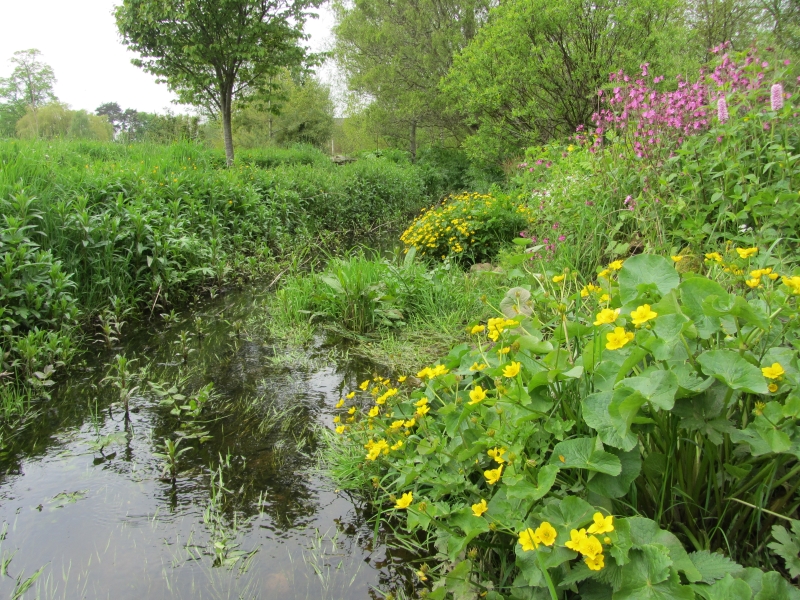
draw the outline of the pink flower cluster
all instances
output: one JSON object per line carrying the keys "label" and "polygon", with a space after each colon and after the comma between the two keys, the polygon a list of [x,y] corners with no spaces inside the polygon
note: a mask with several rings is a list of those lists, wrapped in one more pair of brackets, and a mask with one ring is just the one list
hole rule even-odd
{"label": "pink flower cluster", "polygon": [[[676,90],[659,92],[656,87],[664,77],[650,77],[648,63],[641,65],[641,75],[634,79],[621,70],[610,75],[610,81],[614,84],[610,94],[597,93],[606,106],[593,115],[594,139],[590,150],[594,151],[601,145],[605,132],[613,130],[627,139],[633,153],[640,158],[663,158],[683,141],[685,137],[706,131],[712,124],[714,102],[719,122],[725,123],[729,118],[726,94],[758,90],[764,87],[765,70],[770,64],[758,59],[754,49],[748,52],[742,64],[737,64],[727,52],[731,44],[727,43],[712,49],[712,53],[722,55],[718,64],[711,73],[701,69],[697,81],[691,83],[678,76]],[[769,91],[773,111],[783,105],[783,88],[776,83]],[[575,136],[580,144],[591,141],[580,129]]]}

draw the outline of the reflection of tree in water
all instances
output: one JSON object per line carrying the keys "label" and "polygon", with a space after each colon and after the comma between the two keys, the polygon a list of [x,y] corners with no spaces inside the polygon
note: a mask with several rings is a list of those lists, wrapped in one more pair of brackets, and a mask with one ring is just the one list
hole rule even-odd
{"label": "reflection of tree in water", "polygon": [[[265,532],[268,537],[305,543],[314,527],[328,527],[331,522],[323,510],[337,498],[315,471],[318,440],[315,433],[322,416],[371,369],[370,364],[329,360],[333,349],[320,338],[297,365],[286,360],[241,326],[252,307],[252,298],[244,295],[238,299],[233,295],[169,318],[169,324],[127,329],[132,335],[110,350],[98,346],[87,353],[85,364],[72,369],[67,380],[59,383],[55,395],[0,456],[0,485],[21,466],[23,460],[37,460],[61,446],[83,454],[95,470],[143,482],[165,514],[197,516],[211,502],[213,474],[223,465],[224,492],[214,507],[246,551],[258,546]],[[380,589],[412,591],[415,556],[399,549],[388,550],[382,545],[391,539],[391,532],[380,530],[377,548],[373,546],[373,527],[358,501],[334,524],[340,550],[348,556],[346,564],[357,572],[364,556],[376,571]],[[193,448],[181,457],[175,481],[159,481],[162,461],[154,456],[166,439],[174,439],[186,417],[173,414],[148,382],[158,382],[165,390],[173,385],[188,400],[209,382],[214,382],[214,396],[196,419],[197,426],[209,431],[210,440],[187,439],[180,443]],[[131,422],[126,424],[117,389],[101,383],[117,353],[135,360],[137,390],[131,398]],[[192,351],[185,362],[187,333],[192,335]],[[204,531],[202,519],[192,525]],[[368,592],[375,599],[384,597],[376,592]],[[107,437],[109,446],[96,445]],[[357,586],[367,586],[367,580],[360,579]],[[257,578],[263,574],[259,569],[251,575]]]}

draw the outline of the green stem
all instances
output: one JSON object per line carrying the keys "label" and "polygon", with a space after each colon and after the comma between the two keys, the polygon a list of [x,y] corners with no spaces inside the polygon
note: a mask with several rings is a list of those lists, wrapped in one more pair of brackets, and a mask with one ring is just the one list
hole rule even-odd
{"label": "green stem", "polygon": [[541,570],[547,583],[550,594],[552,600],[558,600],[557,594],[554,585],[547,569],[544,565],[542,559],[542,555],[540,552],[536,551],[539,564]]}

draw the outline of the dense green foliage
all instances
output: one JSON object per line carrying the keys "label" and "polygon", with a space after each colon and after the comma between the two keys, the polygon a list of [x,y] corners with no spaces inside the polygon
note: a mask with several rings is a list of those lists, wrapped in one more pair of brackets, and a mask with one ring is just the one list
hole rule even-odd
{"label": "dense green foliage", "polygon": [[[702,273],[677,273],[674,261],[646,254],[613,263],[595,281],[582,286],[571,272],[510,289],[486,325],[475,324],[473,343],[456,346],[438,365],[420,371],[423,388],[399,392],[387,381],[361,386],[365,392],[341,407],[339,433],[348,433],[333,470],[344,484],[371,490],[378,506],[406,496],[414,503],[397,501],[396,509],[406,510],[408,533],[428,531],[428,551],[442,561],[432,597],[492,589],[497,597],[538,598],[555,584],[559,599],[601,593],[614,598],[644,598],[643,569],[664,598],[715,598],[731,585],[730,576],[748,581],[740,598],[793,598],[798,595],[778,575],[772,595],[762,595],[754,573],[708,551],[719,550],[746,566],[796,569],[783,545],[795,543],[785,529],[773,528],[775,511],[790,515],[797,511],[800,365],[796,348],[800,277],[754,246],[708,259]],[[597,554],[563,545],[599,511],[614,515],[615,533],[603,540],[599,570],[586,567]],[[556,528],[556,547],[525,548],[523,531],[537,529],[544,520]],[[364,454],[345,459],[348,444],[367,449],[365,463],[353,470]],[[778,541],[770,545],[787,564],[769,554],[767,544],[775,534]],[[632,533],[642,526],[651,533]]]}
{"label": "dense green foliage", "polygon": [[598,4],[581,0],[557,3],[525,0],[503,3],[492,11],[489,20],[466,49],[458,55],[444,83],[450,101],[466,115],[477,130],[467,146],[472,154],[484,159],[512,155],[536,142],[569,135],[580,125],[588,123],[597,105],[596,91],[608,81],[608,73],[620,68],[631,69],[648,60],[669,61],[669,55],[660,51],[665,41],[675,35],[672,25],[679,5],[675,2],[656,0],[613,1]]}
{"label": "dense green foliage", "polygon": [[53,368],[66,361],[74,350],[75,326],[100,314],[101,337],[108,341],[115,334],[113,325],[135,306],[152,312],[182,302],[199,288],[217,289],[237,274],[255,275],[271,271],[283,252],[323,231],[336,231],[341,243],[349,236],[370,232],[417,211],[427,200],[423,179],[415,167],[377,158],[337,167],[325,155],[310,147],[242,152],[240,167],[225,168],[225,155],[188,144],[170,146],[105,144],[84,142],[39,143],[9,142],[0,144],[0,197],[3,219],[0,235],[0,264],[4,265],[0,288],[0,319],[2,326],[4,393],[33,377],[48,381]]}

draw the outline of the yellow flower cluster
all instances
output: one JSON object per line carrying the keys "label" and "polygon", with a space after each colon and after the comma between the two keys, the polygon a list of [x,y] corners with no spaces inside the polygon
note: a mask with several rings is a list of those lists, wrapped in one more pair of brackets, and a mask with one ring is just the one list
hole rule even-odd
{"label": "yellow flower cluster", "polygon": [[450,371],[443,365],[440,364],[433,367],[427,367],[423,369],[417,373],[417,377],[424,380],[425,378],[432,379],[441,375],[447,374]]}
{"label": "yellow flower cluster", "polygon": [[[706,262],[719,265],[725,273],[729,273],[735,276],[745,276],[744,283],[749,289],[759,289],[766,283],[773,282],[779,279],[787,286],[792,294],[800,295],[800,276],[781,276],[770,267],[751,270],[748,275],[741,263],[726,263],[723,255],[719,251],[704,254]],[[740,260],[747,260],[759,253],[759,247],[741,248],[736,247],[734,249]]]}
{"label": "yellow flower cluster", "polygon": [[406,245],[406,251],[411,247],[415,247],[422,256],[434,256],[443,258],[449,254],[459,255],[476,242],[476,235],[493,212],[500,210],[512,210],[526,217],[528,221],[532,220],[533,214],[530,208],[520,201],[505,201],[488,194],[481,194],[473,192],[467,192],[447,197],[439,206],[424,209],[421,213],[401,236],[401,241]]}
{"label": "yellow flower cluster", "polygon": [[[569,541],[564,542],[564,546],[579,553],[584,557],[584,561],[591,570],[599,571],[604,567],[603,542],[609,545],[612,541],[610,537],[605,537],[602,542],[597,536],[614,531],[613,520],[612,516],[603,517],[602,513],[598,512],[593,515],[593,524],[587,529],[571,530]],[[524,552],[535,551],[539,545],[552,546],[557,542],[557,531],[551,524],[545,521],[540,524],[535,530],[530,528],[524,530],[518,534],[518,541]]]}
{"label": "yellow flower cluster", "polygon": [[[593,517],[594,523],[587,529],[571,530],[570,535],[570,541],[564,543],[565,546],[579,553],[584,556],[584,561],[591,570],[600,571],[604,566],[603,546],[601,542],[596,536],[605,533],[609,533],[614,531],[612,516],[604,517],[602,513],[596,512]],[[604,541],[611,542],[610,538],[606,537]]]}
{"label": "yellow flower cluster", "polygon": [[789,287],[793,294],[800,295],[800,276],[794,276],[790,277],[784,276],[781,281],[788,287]]}
{"label": "yellow flower cluster", "polygon": [[785,370],[780,363],[775,362],[770,366],[761,368],[764,377],[770,381],[768,385],[768,390],[771,394],[777,392],[779,388],[778,382],[782,380],[785,374]]}
{"label": "yellow flower cluster", "polygon": [[500,317],[501,318],[490,318],[487,322],[487,327],[488,331],[487,336],[493,341],[497,341],[497,340],[505,329],[510,328],[517,327],[520,323],[513,319],[508,319]]}
{"label": "yellow flower cluster", "polygon": [[[366,413],[368,419],[356,425],[372,432],[375,427],[375,420],[382,417],[392,419],[392,412],[389,407],[382,416],[381,411],[386,408],[387,402],[398,394],[399,388],[391,386],[391,380],[376,375],[372,380],[367,379],[358,386],[360,390],[374,397],[375,404],[368,409]],[[426,399],[416,404],[417,410],[415,416],[410,419],[395,419],[390,425],[386,424],[382,425],[386,433],[404,436],[409,435],[412,428],[416,426],[418,418],[422,418],[429,410]],[[402,448],[404,444],[401,438],[390,444],[391,439],[370,439],[364,446],[367,450],[366,459],[372,461],[376,460],[382,455],[386,455]],[[337,434],[342,434],[352,427],[356,420],[358,409],[354,404],[345,411],[345,424],[342,424],[343,415],[334,416],[333,421],[337,425],[335,429]],[[351,391],[337,402],[335,409],[343,409],[347,400],[354,399],[356,391]],[[398,385],[406,380],[406,376],[398,377]]]}

